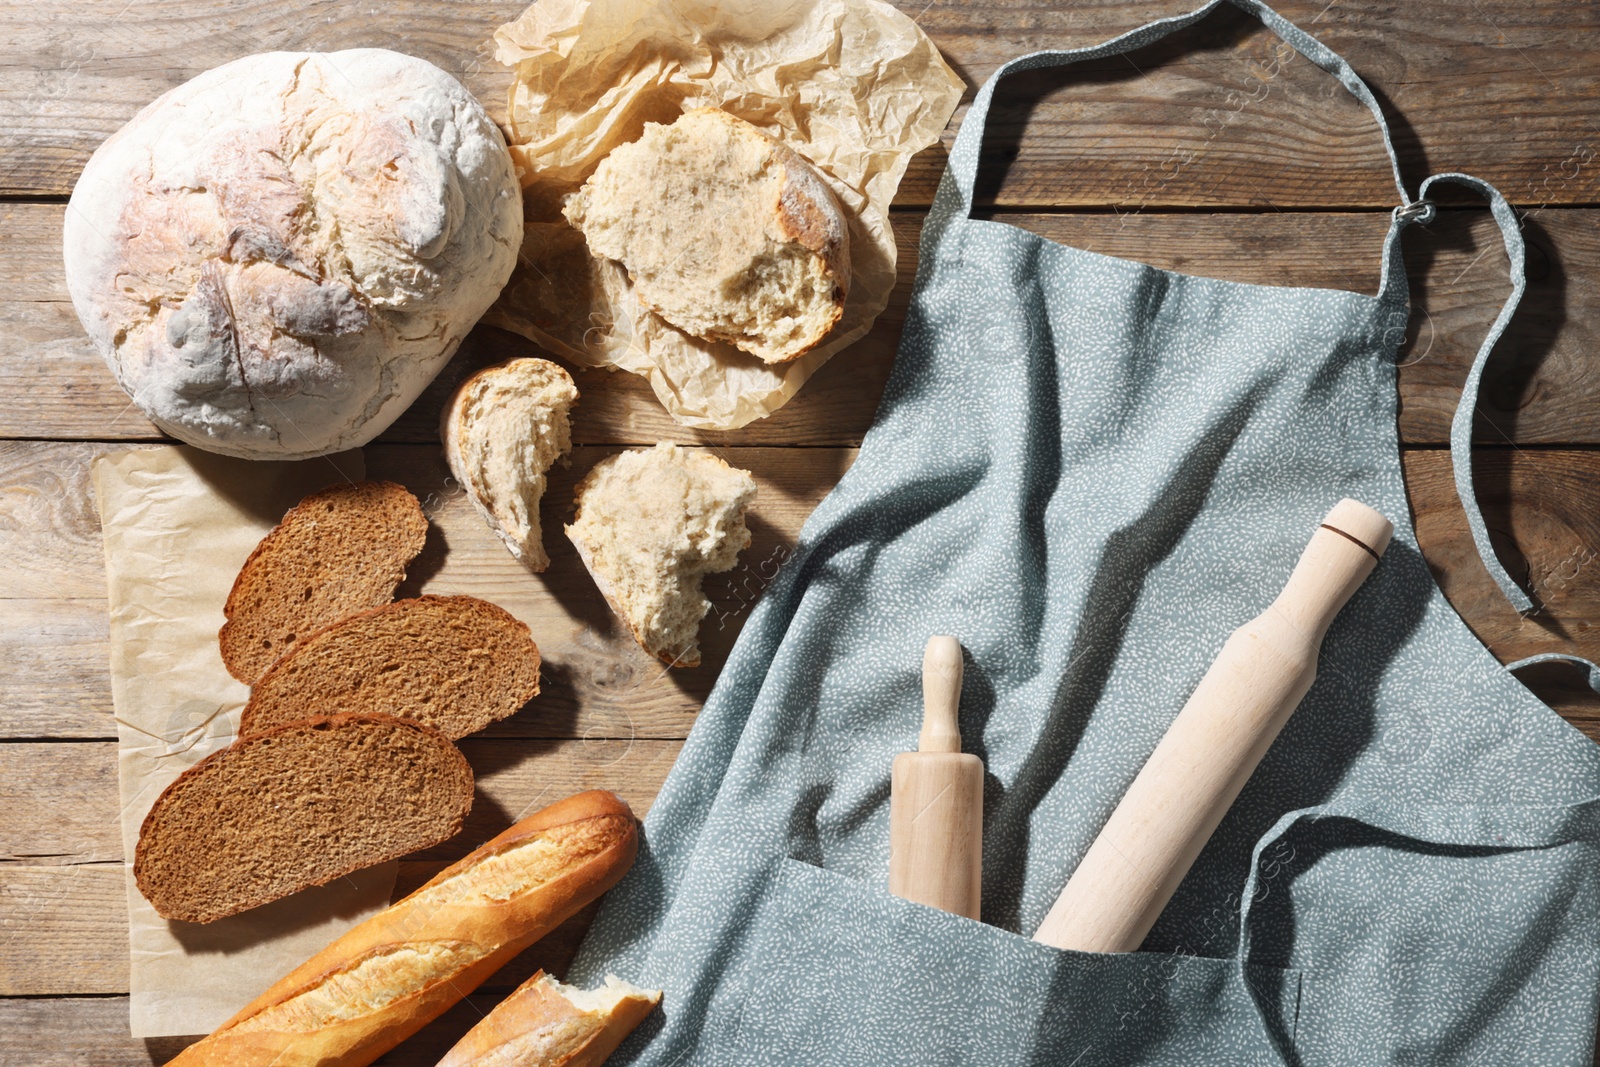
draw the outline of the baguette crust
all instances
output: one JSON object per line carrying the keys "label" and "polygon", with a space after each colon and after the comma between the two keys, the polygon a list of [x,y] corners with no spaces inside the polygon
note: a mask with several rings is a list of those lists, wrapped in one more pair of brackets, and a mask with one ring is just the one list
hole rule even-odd
{"label": "baguette crust", "polygon": [[[444,871],[411,895],[351,930],[265,991],[216,1031],[170,1062],[178,1067],[364,1067],[436,1018],[516,955],[614,885],[630,867],[637,852],[637,824],[628,806],[611,792],[589,791],[563,800],[529,816]],[[553,876],[500,897],[494,890],[504,882],[483,883],[486,871],[496,878],[526,857],[530,867],[553,858],[544,841],[567,840],[554,857],[560,864]],[[389,966],[390,987],[377,988],[350,973],[366,962],[387,960],[409,951],[419,954],[414,966]],[[585,846],[573,849],[570,842],[581,835]],[[320,1012],[309,1028],[302,1020]]]}
{"label": "baguette crust", "polygon": [[[567,988],[540,970],[483,1018],[437,1063],[441,1067],[599,1067],[661,1000],[660,991],[636,989],[608,978],[608,986],[591,994]],[[586,1007],[568,998],[568,992],[592,1002],[611,997],[611,1005]]]}

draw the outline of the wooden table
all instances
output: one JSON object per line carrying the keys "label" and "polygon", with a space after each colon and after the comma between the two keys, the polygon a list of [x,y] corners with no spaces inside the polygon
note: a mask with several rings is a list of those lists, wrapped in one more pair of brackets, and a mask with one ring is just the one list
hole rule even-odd
{"label": "wooden table", "polygon": [[[457,74],[501,117],[507,81],[486,41],[522,2],[283,0],[228,4],[146,0],[7,0],[0,8],[0,39],[8,40],[0,97],[0,600],[0,1062],[7,1064],[161,1064],[185,1042],[127,1037],[127,959],[101,547],[88,473],[95,454],[162,438],[128,403],[85,338],[66,296],[59,257],[63,204],[88,153],[148,100],[208,68],[255,51],[380,46],[418,54]],[[1476,433],[1478,489],[1502,558],[1538,592],[1542,610],[1520,619],[1497,595],[1475,556],[1452,486],[1445,440],[1463,373],[1508,289],[1499,237],[1481,203],[1450,199],[1436,222],[1406,240],[1415,307],[1400,377],[1403,460],[1421,544],[1448,596],[1479,636],[1504,660],[1555,649],[1600,658],[1600,418],[1600,364],[1592,358],[1600,316],[1600,79],[1595,36],[1600,8],[1537,0],[1425,0],[1407,4],[1285,0],[1280,10],[1348,58],[1386,105],[1411,187],[1431,171],[1465,170],[1495,183],[1525,215],[1529,293],[1487,375]],[[415,857],[402,867],[402,891],[534,803],[594,785],[617,789],[642,813],[662,782],[745,616],[809,512],[851,462],[890,368],[915,263],[918,232],[957,123],[915,162],[896,201],[902,284],[871,336],[837,357],[777,416],[733,434],[697,434],[674,424],[635,378],[582,373],[573,468],[552,486],[547,528],[565,512],[574,478],[616,449],[668,439],[708,447],[759,478],[753,543],[740,570],[712,582],[704,666],[668,675],[621,634],[562,537],[547,537],[554,564],[542,578],[520,570],[445,481],[435,430],[441,397],[473,367],[537,349],[521,339],[482,327],[416,407],[366,450],[371,472],[407,483],[426,502],[436,533],[408,588],[464,592],[499,600],[530,619],[547,658],[546,691],[527,711],[464,744],[482,783],[467,841]],[[980,196],[1008,221],[1070,243],[1179,270],[1243,281],[1376,291],[1379,246],[1395,196],[1370,117],[1328,77],[1231,9],[1190,32],[1129,56],[1017,79],[999,95]],[[977,85],[1004,59],[1035,48],[1087,44],[1188,6],[1184,2],[902,0],[969,84]],[[484,1007],[538,964],[562,968],[579,934],[575,926],[535,950],[385,1063],[428,1064]],[[1600,714],[1575,671],[1548,669],[1526,679],[1580,728],[1600,740]]]}

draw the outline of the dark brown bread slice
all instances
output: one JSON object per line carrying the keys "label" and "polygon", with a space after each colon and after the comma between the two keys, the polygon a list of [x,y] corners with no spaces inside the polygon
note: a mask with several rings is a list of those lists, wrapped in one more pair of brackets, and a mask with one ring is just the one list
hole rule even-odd
{"label": "dark brown bread slice", "polygon": [[194,922],[212,922],[375,864],[442,842],[459,832],[472,804],[474,783],[470,766],[449,738],[425,726],[386,715],[341,715],[300,721],[244,738],[195,764],[167,787],[143,821],[133,871],[139,889],[163,918]]}
{"label": "dark brown bread slice", "polygon": [[315,714],[347,712],[384,713],[423,722],[455,740],[515,713],[539,692],[540,655],[527,626],[497,605],[469,596],[425,596],[402,600],[350,616],[303,639],[259,679],[244,710],[240,730],[245,735]]}
{"label": "dark brown bread slice", "polygon": [[256,547],[238,575],[223,611],[228,620],[219,633],[222,657],[231,675],[250,685],[300,639],[348,615],[389,601],[405,576],[406,567],[422,550],[428,525],[417,499],[401,486],[389,482],[371,481],[333,486],[305,497]]}

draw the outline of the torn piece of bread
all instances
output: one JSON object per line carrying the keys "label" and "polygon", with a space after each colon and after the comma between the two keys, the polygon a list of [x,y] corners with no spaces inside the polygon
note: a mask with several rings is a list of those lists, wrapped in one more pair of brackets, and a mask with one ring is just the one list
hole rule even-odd
{"label": "torn piece of bread", "polygon": [[540,655],[527,625],[496,605],[470,596],[424,596],[402,600],[350,616],[303,639],[257,681],[241,717],[240,734],[248,735],[314,714],[381,713],[421,722],[456,740],[518,711],[539,692]]}
{"label": "torn piece of bread", "polygon": [[848,232],[844,216],[828,185],[803,158],[749,123],[713,107],[688,111],[670,126],[648,122],[639,140],[615,148],[564,206],[564,217],[584,234],[592,254],[623,264],[639,301],[680,330],[697,337],[731,343],[771,364],[792,360],[819,344],[841,317],[850,279]]}
{"label": "torn piece of bread", "polygon": [[579,395],[570,375],[554,363],[538,358],[519,358],[480,370],[457,389],[441,418],[441,437],[448,466],[474,505],[511,552],[533,572],[543,572],[550,563],[542,543],[539,509],[549,468],[571,449],[569,412]]}
{"label": "torn piece of bread", "polygon": [[670,666],[696,666],[701,662],[697,641],[699,624],[711,605],[700,588],[704,575],[730,570],[751,538],[743,518],[757,491],[751,473],[734,468],[707,453],[662,442],[649,450],[626,452],[600,461],[577,487],[575,520],[564,529],[603,595],[643,648]]}
{"label": "torn piece of bread", "polygon": [[141,826],[133,873],[139,889],[163,918],[204,923],[230,916],[363,868],[443,842],[460,831],[473,802],[473,772],[461,752],[439,731],[387,715],[340,715],[302,720],[241,739],[190,767],[161,793]]}
{"label": "torn piece of bread", "polygon": [[604,986],[588,991],[564,984],[540,970],[480,1020],[439,1062],[437,1067],[599,1067],[635,1027],[654,1009],[661,999],[661,991],[640,989],[609,974]]}
{"label": "torn piece of bread", "polygon": [[632,865],[638,849],[638,826],[628,806],[612,793],[588,790],[528,816],[443,871],[417,891],[356,926],[267,989],[206,1038],[186,1048],[168,1067],[361,1067],[372,1062],[435,1019],[510,960],[612,887]]}
{"label": "torn piece of bread", "polygon": [[428,523],[416,498],[401,486],[389,482],[371,481],[334,486],[306,496],[258,545],[241,569],[223,609],[227,621],[218,633],[223,661],[234,678],[251,685],[300,639],[345,616],[388,602],[405,577],[406,567],[423,549]]}

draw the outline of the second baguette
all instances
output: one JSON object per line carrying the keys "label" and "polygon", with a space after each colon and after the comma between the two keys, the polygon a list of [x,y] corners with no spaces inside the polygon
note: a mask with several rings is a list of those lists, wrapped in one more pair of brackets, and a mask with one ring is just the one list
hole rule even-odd
{"label": "second baguette", "polygon": [[615,884],[631,865],[637,850],[637,824],[627,804],[610,792],[590,791],[562,800],[520,821],[387,910],[356,926],[263,993],[217,1030],[169,1062],[179,1067],[365,1067],[448,1009],[521,951]]}

